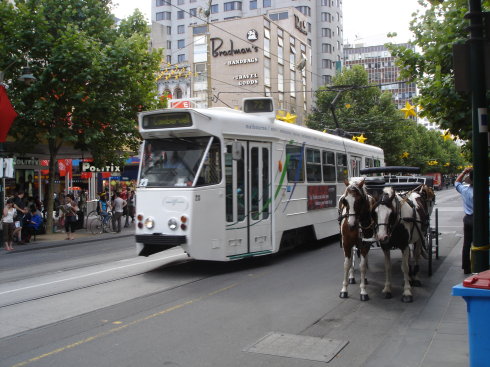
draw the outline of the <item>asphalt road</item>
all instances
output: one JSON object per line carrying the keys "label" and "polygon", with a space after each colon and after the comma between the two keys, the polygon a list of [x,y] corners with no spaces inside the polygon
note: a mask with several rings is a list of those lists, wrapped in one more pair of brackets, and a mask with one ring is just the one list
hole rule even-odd
{"label": "asphalt road", "polygon": [[[393,252],[394,299],[384,300],[381,293],[384,278],[382,252],[374,248],[370,253],[369,286],[370,302],[360,302],[358,285],[349,286],[350,299],[340,299],[338,295],[341,287],[343,256],[337,241],[320,243],[309,249],[298,249],[270,257],[230,263],[190,261],[178,248],[147,258],[136,258],[132,237],[14,253],[0,257],[0,366],[10,367],[31,366],[119,366],[184,366],[188,367],[221,366],[325,366],[325,363],[295,356],[287,357],[252,352],[273,333],[298,337],[294,342],[308,342],[322,338],[327,349],[339,341],[347,344],[327,365],[332,366],[366,366],[380,350],[393,333],[412,323],[430,298],[442,273],[437,271],[461,237],[463,215],[459,198],[454,190],[438,192],[437,205],[439,212],[440,260],[434,260],[434,277],[427,277],[427,263],[423,263],[421,277],[424,286],[414,290],[415,303],[405,304],[400,302],[402,287],[398,252]],[[311,357],[315,352],[305,347],[304,354]]]}

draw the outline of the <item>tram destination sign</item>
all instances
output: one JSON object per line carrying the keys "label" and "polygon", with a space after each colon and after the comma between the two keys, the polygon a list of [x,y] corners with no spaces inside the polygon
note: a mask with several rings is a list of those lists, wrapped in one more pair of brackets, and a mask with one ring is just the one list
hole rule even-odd
{"label": "tram destination sign", "polygon": [[188,127],[192,126],[192,119],[190,113],[186,112],[176,112],[174,113],[169,113],[155,114],[143,116],[142,125],[142,129],[166,129],[173,128]]}

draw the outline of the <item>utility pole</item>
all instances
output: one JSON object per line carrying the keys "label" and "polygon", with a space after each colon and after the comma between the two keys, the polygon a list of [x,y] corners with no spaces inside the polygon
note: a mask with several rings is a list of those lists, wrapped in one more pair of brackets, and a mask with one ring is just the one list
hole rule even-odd
{"label": "utility pole", "polygon": [[207,106],[208,108],[212,107],[212,103],[213,97],[211,85],[212,80],[211,79],[211,58],[212,54],[211,53],[210,26],[209,19],[211,12],[212,0],[208,0],[207,9],[201,9],[202,14],[206,17],[206,36],[207,56],[206,65],[207,87]]}
{"label": "utility pole", "polygon": [[473,237],[473,242],[471,250],[471,259],[472,272],[479,272],[489,269],[489,242],[488,179],[489,175],[488,168],[488,115],[486,99],[484,46],[485,38],[490,36],[484,34],[484,27],[481,0],[469,0],[469,12],[465,15],[470,21],[470,36],[469,40],[470,56],[470,80],[472,112],[473,165],[474,209],[473,216],[474,220]]}

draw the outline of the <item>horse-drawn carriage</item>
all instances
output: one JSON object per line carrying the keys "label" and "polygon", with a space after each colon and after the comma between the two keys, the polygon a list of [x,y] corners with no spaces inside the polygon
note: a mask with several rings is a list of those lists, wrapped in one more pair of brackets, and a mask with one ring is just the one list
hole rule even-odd
{"label": "horse-drawn carriage", "polygon": [[[375,176],[351,178],[346,184],[346,189],[339,201],[339,219],[341,234],[341,244],[344,250],[344,279],[340,297],[348,298],[347,285],[355,283],[353,265],[355,252],[360,256],[361,290],[361,300],[368,300],[365,277],[367,268],[367,255],[370,249],[375,246],[379,247],[384,251],[386,279],[383,291],[386,298],[391,298],[391,268],[390,251],[395,248],[402,250],[402,269],[404,277],[404,289],[402,301],[411,303],[413,299],[411,285],[420,285],[417,275],[419,269],[418,262],[421,257],[428,259],[428,274],[432,276],[432,260],[434,255],[438,259],[438,214],[436,209],[435,227],[431,227],[430,219],[435,200],[432,177],[419,176],[420,169],[416,167],[376,167],[361,170],[361,174]],[[433,249],[435,238],[435,252]]]}

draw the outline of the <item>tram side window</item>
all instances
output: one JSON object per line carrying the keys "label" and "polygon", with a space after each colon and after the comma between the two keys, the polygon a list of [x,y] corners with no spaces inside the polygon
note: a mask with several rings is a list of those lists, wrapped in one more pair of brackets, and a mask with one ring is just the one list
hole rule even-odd
{"label": "tram side window", "polygon": [[286,147],[286,155],[289,156],[289,163],[287,169],[288,182],[304,182],[304,169],[302,149],[304,149],[300,146],[288,145]]}
{"label": "tram side window", "polygon": [[322,177],[321,172],[321,159],[320,150],[316,149],[308,148],[306,150],[306,162],[307,182],[321,182]]}
{"label": "tram side window", "polygon": [[371,158],[366,157],[365,160],[365,168],[375,167],[374,166],[374,160]]}
{"label": "tram side window", "polygon": [[335,153],[330,151],[323,151],[323,178],[324,182],[335,182],[336,180],[335,163]]}
{"label": "tram side window", "polygon": [[348,179],[347,155],[342,153],[336,153],[336,160],[337,178],[337,182],[344,182],[345,179]]}

